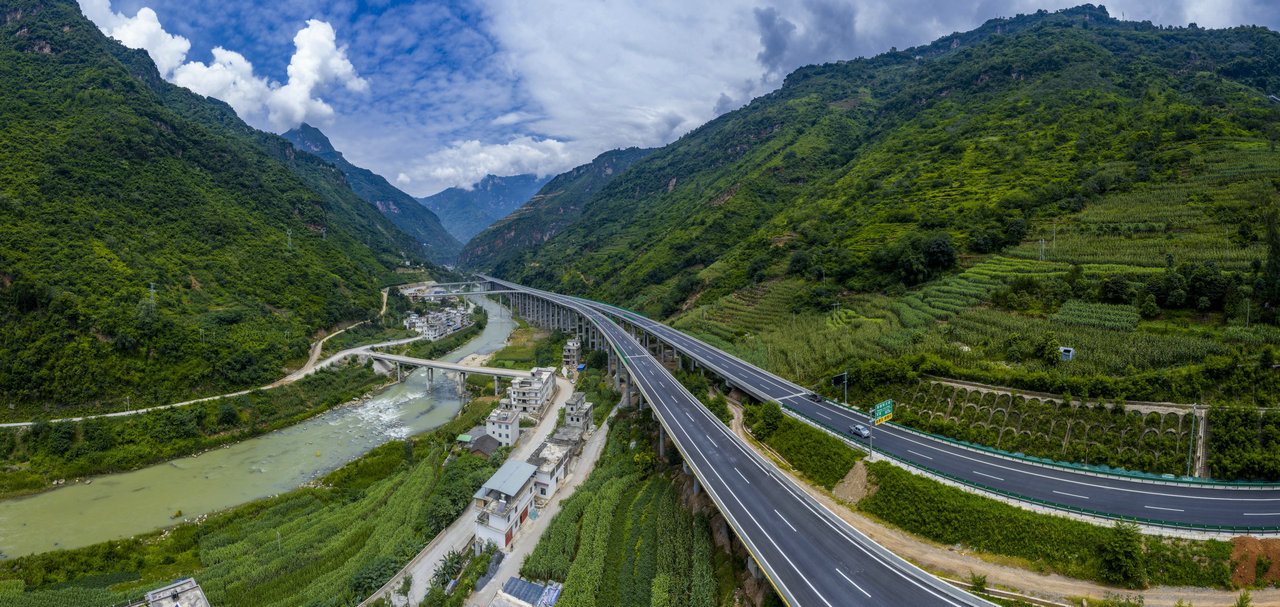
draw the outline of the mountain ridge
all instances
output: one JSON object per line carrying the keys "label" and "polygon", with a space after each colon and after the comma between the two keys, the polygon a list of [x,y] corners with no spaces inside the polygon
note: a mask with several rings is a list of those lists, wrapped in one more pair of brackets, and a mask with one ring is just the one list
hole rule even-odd
{"label": "mountain ridge", "polygon": [[606,151],[591,161],[552,178],[526,203],[486,228],[468,241],[458,259],[459,267],[489,268],[497,267],[519,255],[524,249],[548,239],[580,216],[583,208],[594,194],[614,177],[652,150],[637,148]]}
{"label": "mountain ridge", "polygon": [[465,243],[494,222],[506,216],[529,200],[550,178],[529,174],[510,176],[487,175],[470,188],[452,187],[433,195],[417,199],[419,203],[439,215],[443,224],[460,242]]}
{"label": "mountain ridge", "polygon": [[335,149],[329,139],[319,129],[304,123],[298,127],[283,133],[282,137],[307,153],[313,154],[334,165],[343,173],[351,188],[356,194],[373,205],[401,229],[415,238],[425,249],[429,258],[438,263],[452,262],[463,245],[442,224],[439,218],[430,210],[419,204],[417,200],[392,185],[383,177],[371,171],[351,164],[341,152]]}

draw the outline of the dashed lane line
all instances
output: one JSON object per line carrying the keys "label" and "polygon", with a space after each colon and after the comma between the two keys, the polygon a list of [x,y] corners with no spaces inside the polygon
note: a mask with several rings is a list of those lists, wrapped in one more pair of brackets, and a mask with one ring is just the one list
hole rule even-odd
{"label": "dashed lane line", "polygon": [[974,470],[973,473],[979,475],[993,479],[1003,482],[1004,480],[1003,478],[988,474],[984,473]]}
{"label": "dashed lane line", "polygon": [[835,569],[837,573],[862,593],[869,598],[872,596],[867,592],[860,586],[846,575],[839,569]]}
{"label": "dashed lane line", "polygon": [[1087,496],[1086,496],[1064,492],[1056,490],[1053,490],[1053,493],[1061,495],[1066,496],[1082,499],[1091,499]]}
{"label": "dashed lane line", "polygon": [[798,533],[797,529],[784,517],[780,513],[777,509],[774,509],[775,514],[794,532]]}

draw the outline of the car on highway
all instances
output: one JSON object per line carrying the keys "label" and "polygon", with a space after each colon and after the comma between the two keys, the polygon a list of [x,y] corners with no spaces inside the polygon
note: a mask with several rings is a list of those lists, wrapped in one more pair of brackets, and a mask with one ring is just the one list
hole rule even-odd
{"label": "car on highway", "polygon": [[869,438],[871,434],[870,429],[863,425],[859,424],[850,427],[850,431],[855,435],[864,438]]}

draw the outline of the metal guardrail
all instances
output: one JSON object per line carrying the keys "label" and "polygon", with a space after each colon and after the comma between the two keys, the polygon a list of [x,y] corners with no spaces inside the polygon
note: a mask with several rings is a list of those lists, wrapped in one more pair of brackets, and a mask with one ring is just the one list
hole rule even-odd
{"label": "metal guardrail", "polygon": [[[1176,529],[1212,532],[1241,532],[1245,533],[1280,532],[1280,526],[1261,527],[1221,526],[1190,523],[1180,523],[1148,518],[1118,516],[1100,511],[1066,505],[1024,496],[949,474],[881,450],[875,452],[938,477],[1012,500],[1071,513],[1112,520],[1134,522],[1146,525]],[[790,407],[783,406],[788,412],[830,433],[841,434],[838,430],[805,414]],[[870,448],[855,442],[865,450]]]}
{"label": "metal guardrail", "polygon": [[[995,448],[917,429],[894,422],[888,422],[895,428],[963,448],[981,452],[1006,459],[1044,467],[1055,468],[1097,476],[1106,476],[1141,482],[1177,485],[1236,488],[1241,489],[1269,489],[1280,488],[1280,482],[1258,481],[1229,481],[1180,476],[1168,476],[1116,468],[1105,468],[1041,458]],[[866,414],[858,408],[823,397],[827,403]]]}

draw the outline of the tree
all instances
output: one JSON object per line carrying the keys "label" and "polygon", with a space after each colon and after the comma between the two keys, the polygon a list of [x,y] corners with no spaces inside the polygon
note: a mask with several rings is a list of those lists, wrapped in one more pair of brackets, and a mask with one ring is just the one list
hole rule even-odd
{"label": "tree", "polygon": [[1139,311],[1142,317],[1149,319],[1159,315],[1160,310],[1156,302],[1155,296],[1151,294],[1147,294],[1142,300]]}
{"label": "tree", "polygon": [[1056,337],[1056,333],[1052,331],[1048,331],[1043,335],[1037,350],[1036,356],[1047,365],[1051,366],[1055,365],[1061,360],[1060,347],[1060,343]]}
{"label": "tree", "polygon": [[222,403],[219,405],[218,420],[219,425],[226,427],[235,425],[239,420],[239,412],[235,402],[231,399],[223,399]]}
{"label": "tree", "polygon": [[1102,567],[1102,577],[1105,581],[1122,585],[1132,588],[1145,588],[1147,584],[1147,576],[1141,535],[1136,524],[1117,521],[1108,537],[1098,548]]}
{"label": "tree", "polygon": [[759,421],[754,428],[755,434],[763,440],[777,430],[783,419],[783,414],[780,405],[774,401],[765,402],[762,408]]}

